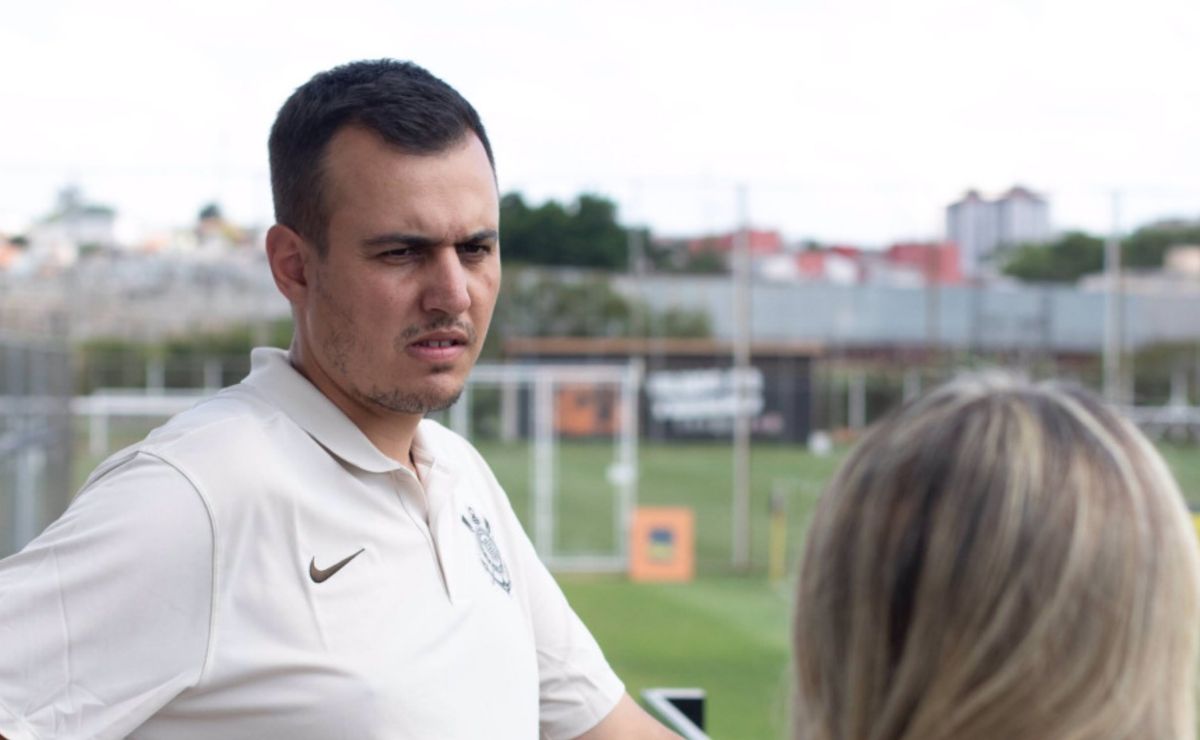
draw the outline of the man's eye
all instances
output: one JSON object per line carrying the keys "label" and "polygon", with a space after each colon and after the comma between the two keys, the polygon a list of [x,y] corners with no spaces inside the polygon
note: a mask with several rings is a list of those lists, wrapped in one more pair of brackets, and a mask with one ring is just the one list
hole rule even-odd
{"label": "man's eye", "polygon": [[459,246],[459,251],[464,254],[471,255],[486,255],[492,251],[492,245],[489,243],[470,243]]}

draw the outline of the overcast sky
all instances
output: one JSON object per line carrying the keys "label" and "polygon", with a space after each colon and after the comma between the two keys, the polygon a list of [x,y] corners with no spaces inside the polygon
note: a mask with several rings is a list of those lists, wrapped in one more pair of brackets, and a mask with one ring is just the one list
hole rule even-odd
{"label": "overcast sky", "polygon": [[213,0],[194,4],[139,0],[5,2],[0,38],[0,227],[12,231],[49,209],[60,185],[77,181],[91,199],[117,207],[132,232],[190,222],[203,204],[216,199],[239,222],[271,222],[265,140],[275,112],[291,90],[319,70],[351,59],[386,56],[415,60],[462,91],[479,109],[494,141],[502,189],[520,189],[533,199],[571,197],[586,189],[618,200],[624,218],[670,234],[727,229],[737,221],[736,186],[744,184],[753,225],[780,229],[789,237],[883,245],[895,239],[941,237],[944,206],[970,187],[997,193],[1018,182],[1049,196],[1056,228],[1109,229],[1113,190],[1121,190],[1121,221],[1127,226],[1160,216],[1200,216],[1200,3],[1195,0],[790,0],[674,1],[442,0],[438,2]]}

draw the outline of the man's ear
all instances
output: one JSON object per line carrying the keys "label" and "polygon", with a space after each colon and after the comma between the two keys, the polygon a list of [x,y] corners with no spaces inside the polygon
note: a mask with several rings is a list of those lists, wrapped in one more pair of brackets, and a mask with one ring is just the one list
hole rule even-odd
{"label": "man's ear", "polygon": [[309,284],[309,268],[315,252],[304,238],[287,226],[275,224],[268,231],[266,237],[266,251],[273,278],[278,289],[294,306],[304,304]]}

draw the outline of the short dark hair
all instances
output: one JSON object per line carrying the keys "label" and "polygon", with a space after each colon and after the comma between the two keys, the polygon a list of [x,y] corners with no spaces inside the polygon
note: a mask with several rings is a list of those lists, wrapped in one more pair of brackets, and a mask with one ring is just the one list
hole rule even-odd
{"label": "short dark hair", "polygon": [[279,110],[269,137],[269,157],[275,219],[310,240],[324,255],[329,215],[325,209],[323,159],[329,142],[342,127],[354,124],[370,130],[398,149],[415,154],[436,154],[459,142],[471,131],[480,139],[494,171],[495,163],[490,143],[477,111],[457,91],[416,64],[389,59],[351,62],[318,74],[296,90]]}

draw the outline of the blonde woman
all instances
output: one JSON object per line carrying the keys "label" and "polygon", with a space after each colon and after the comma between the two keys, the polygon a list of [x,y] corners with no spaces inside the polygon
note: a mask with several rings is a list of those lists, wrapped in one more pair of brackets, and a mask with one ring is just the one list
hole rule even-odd
{"label": "blonde woman", "polygon": [[866,436],[843,465],[816,509],[800,574],[795,629],[798,737],[804,740],[1172,740],[1196,737],[1194,698],[1195,664],[1200,614],[1200,555],[1183,499],[1159,455],[1136,429],[1086,392],[989,377],[955,381],[900,409]]}

